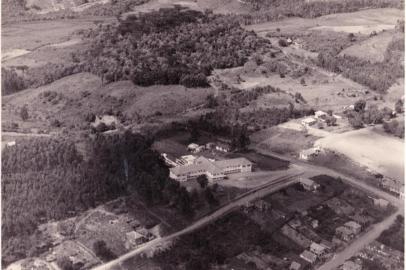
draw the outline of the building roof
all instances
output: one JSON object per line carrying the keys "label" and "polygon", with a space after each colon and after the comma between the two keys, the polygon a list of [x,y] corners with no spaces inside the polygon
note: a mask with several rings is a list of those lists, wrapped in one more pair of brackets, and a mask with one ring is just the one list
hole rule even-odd
{"label": "building roof", "polygon": [[311,263],[313,263],[317,260],[317,256],[313,253],[307,250],[304,250],[300,255],[300,257],[307,261]]}
{"label": "building roof", "polygon": [[127,233],[126,234],[127,238],[134,239],[134,240],[144,238],[144,235],[143,235],[136,231],[132,231]]}
{"label": "building roof", "polygon": [[302,150],[300,153],[303,155],[310,155],[314,154],[318,151],[320,150],[316,148],[310,148],[308,149]]}
{"label": "building roof", "polygon": [[241,157],[239,158],[229,159],[216,161],[215,164],[217,166],[221,168],[225,168],[230,166],[247,165],[252,165],[252,162],[247,159],[243,157]]}
{"label": "building roof", "polygon": [[307,185],[312,185],[316,183],[312,180],[307,178],[300,178],[300,183]]}
{"label": "building roof", "polygon": [[357,229],[361,228],[361,225],[354,221],[350,221],[344,224],[344,225],[353,229]]}
{"label": "building roof", "polygon": [[348,228],[344,226],[340,226],[336,228],[336,232],[346,235],[350,235],[353,234],[352,230],[351,230]]}
{"label": "building roof", "polygon": [[187,148],[194,149],[199,147],[199,145],[194,143],[192,143],[188,145]]}
{"label": "building roof", "polygon": [[320,111],[316,111],[315,113],[315,117],[316,115],[317,117],[320,116],[327,115],[327,113],[319,110]]}
{"label": "building roof", "polygon": [[302,265],[296,262],[294,260],[291,264],[289,269],[292,270],[299,270],[301,266]]}
{"label": "building roof", "polygon": [[312,123],[317,121],[312,117],[308,117],[304,119],[301,121],[304,123]]}
{"label": "building roof", "polygon": [[324,252],[325,248],[325,247],[321,245],[314,242],[312,242],[311,246],[310,244],[310,249],[317,251],[319,253],[320,253]]}
{"label": "building roof", "polygon": [[200,156],[194,160],[193,164],[175,167],[170,169],[172,173],[176,175],[192,173],[199,171],[214,173],[222,173],[225,168],[230,166],[247,165],[252,165],[252,162],[245,158],[240,158],[230,159],[218,161],[212,161],[202,156]]}

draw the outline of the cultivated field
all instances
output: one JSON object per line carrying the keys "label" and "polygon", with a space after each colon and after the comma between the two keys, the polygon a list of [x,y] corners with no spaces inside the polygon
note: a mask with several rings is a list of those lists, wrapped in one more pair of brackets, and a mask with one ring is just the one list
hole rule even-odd
{"label": "cultivated field", "polygon": [[372,128],[367,128],[333,135],[317,140],[315,144],[348,156],[351,159],[361,165],[366,166],[372,170],[396,179],[403,181],[404,175],[404,142],[400,139],[380,133]]}

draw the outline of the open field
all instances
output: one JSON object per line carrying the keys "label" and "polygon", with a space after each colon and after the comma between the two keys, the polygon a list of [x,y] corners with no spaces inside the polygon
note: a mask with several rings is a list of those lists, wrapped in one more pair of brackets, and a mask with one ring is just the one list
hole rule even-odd
{"label": "open field", "polygon": [[327,15],[312,19],[294,18],[290,18],[280,21],[263,23],[254,25],[244,26],[249,30],[253,30],[262,35],[264,35],[268,32],[275,31],[278,27],[282,31],[292,32],[293,31],[318,30],[330,30],[351,33],[357,33],[368,34],[374,31],[379,32],[385,29],[387,30],[395,28],[396,22],[399,19],[403,18],[403,11],[398,9],[388,8],[382,9],[371,9],[350,13],[344,13]]}
{"label": "open field", "polygon": [[245,13],[249,12],[250,8],[246,5],[239,1],[235,0],[222,0],[218,1],[212,0],[151,0],[141,5],[135,6],[132,12],[125,13],[124,16],[127,16],[133,14],[137,14],[141,12],[147,12],[160,9],[161,8],[169,8],[175,5],[179,5],[185,7],[195,10],[202,11],[209,9],[218,14],[227,14],[231,13],[238,14]]}
{"label": "open field", "polygon": [[375,171],[403,182],[404,176],[404,142],[400,139],[379,133],[372,128],[366,128],[339,134],[332,135],[321,139],[315,142],[315,145],[320,145],[321,147],[336,151],[347,156],[354,161],[361,165],[369,167],[373,171]]}
{"label": "open field", "polygon": [[77,19],[65,20],[43,21],[36,21],[27,23],[9,24],[2,26],[2,53],[15,49],[21,49],[32,50],[45,45],[63,42],[67,41],[73,32],[83,29],[87,29],[95,26],[95,21],[113,21],[109,18],[94,18],[90,19]]}
{"label": "open field", "polygon": [[[135,86],[131,81],[120,81],[103,86],[99,77],[88,73],[81,73],[65,77],[52,83],[39,88],[29,89],[3,97],[3,119],[7,119],[6,123],[16,122],[23,128],[49,128],[49,121],[57,119],[67,127],[74,125],[87,125],[83,117],[89,112],[98,115],[106,114],[107,111],[120,112],[129,121],[142,121],[146,117],[175,115],[205,102],[207,95],[213,92],[213,88],[197,88],[189,89],[183,86],[176,85],[143,87]],[[26,104],[31,117],[26,121],[21,121],[18,112]],[[47,98],[51,92],[56,97]]]}
{"label": "open field", "polygon": [[345,56],[343,55],[357,57],[363,59],[373,62],[382,62],[384,59],[385,53],[389,44],[393,39],[397,39],[401,38],[400,34],[392,31],[386,31],[381,33],[366,40],[349,47],[340,52],[339,56]]}
{"label": "open field", "polygon": [[314,136],[310,135],[305,131],[300,130],[296,130],[275,126],[255,133],[251,136],[251,140],[253,148],[262,148],[270,150],[277,153],[285,154],[293,156],[297,156],[301,150],[310,148],[318,138]]}

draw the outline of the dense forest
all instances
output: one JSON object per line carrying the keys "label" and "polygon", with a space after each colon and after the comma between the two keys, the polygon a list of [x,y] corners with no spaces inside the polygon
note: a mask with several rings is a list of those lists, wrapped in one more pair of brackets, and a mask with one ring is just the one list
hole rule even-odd
{"label": "dense forest", "polygon": [[279,20],[284,17],[292,17],[313,18],[329,14],[349,12],[354,12],[366,8],[384,8],[388,7],[399,8],[403,8],[403,2],[396,0],[345,0],[323,1],[290,0],[247,0],[246,2],[250,5],[255,12],[239,15],[239,21],[244,24],[248,25],[265,22]]}
{"label": "dense forest", "polygon": [[26,141],[19,141],[16,146],[4,148],[2,156],[2,241],[3,263],[8,263],[19,258],[26,257],[33,245],[30,241],[30,236],[36,229],[38,225],[52,219],[57,220],[70,216],[122,195],[136,196],[149,205],[166,204],[176,208],[179,212],[188,217],[193,215],[191,197],[188,192],[175,181],[168,178],[169,171],[158,152],[151,150],[152,141],[140,135],[128,133],[107,136],[97,135],[92,139],[88,139],[88,157],[85,161],[77,150],[73,142],[69,140],[41,139]]}
{"label": "dense forest", "polygon": [[207,77],[214,68],[229,68],[243,65],[251,54],[270,44],[267,40],[257,37],[254,33],[243,30],[236,21],[226,17],[214,15],[209,12],[203,13],[179,7],[168,8],[144,14],[129,16],[117,25],[103,25],[84,34],[91,42],[91,48],[81,56],[89,71],[101,77],[104,82],[110,82],[124,79],[128,79],[139,85],[166,84],[181,84],[188,87],[208,86]]}

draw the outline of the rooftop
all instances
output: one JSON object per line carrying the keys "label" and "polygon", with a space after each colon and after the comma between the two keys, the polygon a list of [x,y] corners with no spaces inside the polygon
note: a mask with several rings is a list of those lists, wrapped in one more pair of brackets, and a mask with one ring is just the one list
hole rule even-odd
{"label": "rooftop", "polygon": [[344,225],[348,227],[356,229],[361,228],[361,225],[357,223],[354,221],[350,221],[344,224]]}
{"label": "rooftop", "polygon": [[300,178],[300,183],[307,185],[312,185],[316,183],[312,180],[307,178]]}
{"label": "rooftop", "polygon": [[222,170],[226,168],[226,167],[242,165],[252,165],[252,162],[245,158],[238,158],[216,161],[212,161],[202,156],[200,156],[194,160],[193,164],[175,167],[170,169],[172,173],[177,175],[182,174],[186,174],[195,172],[200,171],[208,171],[212,173],[222,173]]}
{"label": "rooftop", "polygon": [[300,257],[307,261],[312,263],[316,261],[317,260],[317,256],[313,253],[307,250],[304,250],[300,255]]}
{"label": "rooftop", "polygon": [[321,245],[314,242],[313,241],[310,247],[312,250],[317,250],[319,252],[323,252],[325,249],[325,247]]}

